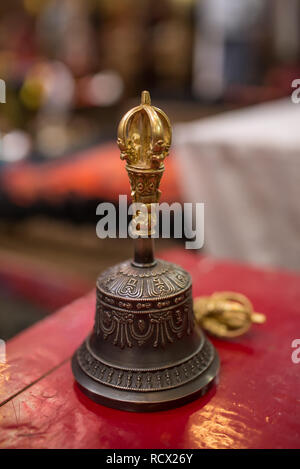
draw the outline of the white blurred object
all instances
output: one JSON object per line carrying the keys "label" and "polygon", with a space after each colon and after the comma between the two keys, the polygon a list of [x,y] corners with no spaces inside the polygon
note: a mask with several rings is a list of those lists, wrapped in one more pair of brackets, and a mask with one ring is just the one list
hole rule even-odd
{"label": "white blurred object", "polygon": [[[226,49],[226,41],[229,39],[238,45],[252,43],[252,31],[260,28],[260,21],[263,15],[267,0],[199,0],[196,3],[194,52],[193,69],[193,89],[194,95],[201,98],[213,100],[221,98],[226,89],[228,78],[225,64],[228,53]],[[230,69],[234,67],[239,67],[243,70],[244,65],[242,61],[236,64],[232,63]],[[251,70],[252,66],[249,59],[247,66],[247,70],[242,71],[247,75]]]}
{"label": "white blurred object", "polygon": [[32,147],[30,136],[25,132],[21,130],[16,129],[4,135],[1,140],[0,145],[0,157],[2,161],[9,162],[14,162],[22,160],[28,156]]}
{"label": "white blurred object", "polygon": [[6,344],[4,340],[0,339],[0,364],[5,364],[6,362]]}
{"label": "white blurred object", "polygon": [[185,201],[205,203],[205,252],[220,258],[230,258],[269,266],[274,265],[294,269],[300,269],[300,203],[300,106],[293,104],[289,98],[240,110],[234,111],[191,123],[176,125],[174,131],[174,138],[176,153],[183,176],[183,190]]}
{"label": "white blurred object", "polygon": [[57,118],[57,122],[52,122],[50,120],[42,125],[37,134],[37,148],[48,157],[53,158],[60,156],[65,152],[67,148],[69,143],[69,139],[68,132],[65,121]]}
{"label": "white blurred object", "polygon": [[260,0],[201,0],[200,5],[203,18],[203,23],[208,30],[212,30],[212,32],[218,31],[222,31],[226,34],[241,34],[255,26],[264,6],[264,2]]}
{"label": "white blurred object", "polygon": [[92,104],[102,106],[110,106],[118,102],[122,95],[124,87],[123,81],[121,77],[117,72],[110,70],[106,70],[96,74],[90,79],[89,83],[88,92],[88,96]]}
{"label": "white blurred object", "polygon": [[75,86],[73,77],[68,67],[61,62],[55,61],[57,62],[50,62],[44,65],[43,74],[43,84],[45,91],[45,101],[44,106],[46,110],[64,111],[69,110],[73,100]]}

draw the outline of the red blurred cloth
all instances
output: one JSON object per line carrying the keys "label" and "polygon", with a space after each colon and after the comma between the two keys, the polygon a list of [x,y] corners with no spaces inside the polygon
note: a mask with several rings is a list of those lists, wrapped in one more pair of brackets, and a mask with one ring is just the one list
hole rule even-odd
{"label": "red blurred cloth", "polygon": [[[130,188],[128,176],[124,164],[120,159],[120,151],[115,143],[108,143],[90,149],[61,160],[39,164],[35,164],[26,162],[17,164],[12,167],[3,170],[1,177],[1,185],[3,189],[16,204],[23,205],[28,205],[41,199],[57,204],[69,194],[80,196],[81,198],[118,201],[118,194],[125,194],[130,197]],[[160,188],[163,193],[163,200],[170,203],[181,199],[177,178],[176,164],[171,153],[165,161],[166,170],[162,180]]]}
{"label": "red blurred cloth", "polygon": [[300,385],[300,365],[292,362],[292,341],[300,336],[300,275],[268,270],[262,270],[247,266],[200,257],[180,249],[167,252],[161,257],[179,264],[189,271],[193,278],[193,296],[231,289],[246,294],[252,301],[256,310],[267,314],[267,322],[260,326],[254,325],[249,333],[233,341],[213,340],[221,359],[220,383],[205,396],[183,407],[169,411],[146,414],[137,414],[114,410],[95,404],[81,393],[74,382],[70,366],[70,357],[92,327],[95,307],[95,292],[74,302],[31,328],[9,342],[7,347],[8,363],[2,366],[1,382],[0,443],[3,448],[242,448],[300,448],[300,412],[299,407]]}

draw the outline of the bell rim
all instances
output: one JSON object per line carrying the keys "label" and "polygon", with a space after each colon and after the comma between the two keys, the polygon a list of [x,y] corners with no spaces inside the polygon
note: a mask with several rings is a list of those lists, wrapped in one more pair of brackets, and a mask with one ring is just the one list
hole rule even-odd
{"label": "bell rim", "polygon": [[138,368],[140,367],[127,367],[111,362],[109,362],[101,357],[101,361],[93,350],[89,342],[93,334],[89,334],[85,340],[81,345],[81,346],[85,344],[88,351],[94,358],[102,363],[107,366],[113,368],[120,370],[131,372],[139,372],[143,373],[148,372],[153,372],[166,370],[182,365],[190,360],[203,350],[203,348],[207,340],[203,332],[201,330],[201,334],[199,337],[200,340],[197,349],[195,350],[184,358],[160,367]]}
{"label": "bell rim", "polygon": [[138,392],[115,389],[97,382],[84,373],[80,367],[75,353],[72,359],[72,369],[77,385],[81,392],[96,403],[111,408],[125,411],[138,412],[151,412],[167,410],[184,405],[194,400],[202,397],[216,384],[218,384],[220,367],[220,359],[214,347],[214,359],[206,370],[199,376],[193,380],[178,387],[161,391]]}

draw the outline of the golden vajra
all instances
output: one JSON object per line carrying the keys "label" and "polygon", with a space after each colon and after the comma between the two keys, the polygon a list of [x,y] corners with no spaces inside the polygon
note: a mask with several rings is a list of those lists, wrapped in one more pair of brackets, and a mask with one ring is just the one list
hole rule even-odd
{"label": "golden vajra", "polygon": [[[135,107],[126,113],[120,122],[118,129],[118,138],[117,142],[121,152],[121,159],[126,160],[126,169],[129,177],[131,188],[131,195],[134,203],[140,203],[146,205],[148,212],[148,222],[145,226],[144,234],[150,236],[153,231],[155,224],[155,219],[151,220],[151,204],[159,203],[160,195],[159,187],[164,168],[164,160],[168,154],[171,142],[171,125],[168,117],[163,111],[156,107],[151,105],[150,95],[148,91],[142,91],[141,104]],[[140,234],[143,234],[143,227],[141,226]]]}
{"label": "golden vajra", "polygon": [[233,292],[217,292],[212,295],[195,298],[194,303],[194,313],[197,321],[203,329],[212,335],[222,339],[234,338],[242,335],[250,329],[252,323],[261,324],[266,321],[266,316],[260,313],[254,312],[252,304],[246,296],[242,294]]}

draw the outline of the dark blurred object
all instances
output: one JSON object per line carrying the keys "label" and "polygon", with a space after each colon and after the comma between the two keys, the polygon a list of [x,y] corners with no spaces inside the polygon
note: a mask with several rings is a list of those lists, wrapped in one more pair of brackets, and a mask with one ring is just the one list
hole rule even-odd
{"label": "dark blurred object", "polygon": [[228,88],[235,85],[242,86],[257,84],[261,80],[262,70],[261,46],[266,36],[266,30],[261,28],[266,22],[267,5],[266,1],[245,0],[241,2],[237,0],[198,0],[196,4],[196,32],[194,78],[194,91],[197,96],[209,99],[218,99],[224,96]]}
{"label": "dark blurred object", "polygon": [[0,306],[2,313],[0,316],[0,336],[2,340],[7,340],[13,337],[20,332],[43,318],[48,313],[41,308],[36,307],[36,306],[20,297],[19,298],[14,295],[7,294],[6,288],[0,287]]}
{"label": "dark blurred object", "polygon": [[228,101],[238,102],[242,105],[251,104],[289,95],[290,89],[277,82],[269,83],[269,71],[277,67],[290,67],[299,68],[300,52],[300,0],[292,0],[287,9],[285,0],[213,0],[196,0],[195,5],[195,43],[193,77],[193,88],[195,96],[205,100],[213,100],[224,99]]}

